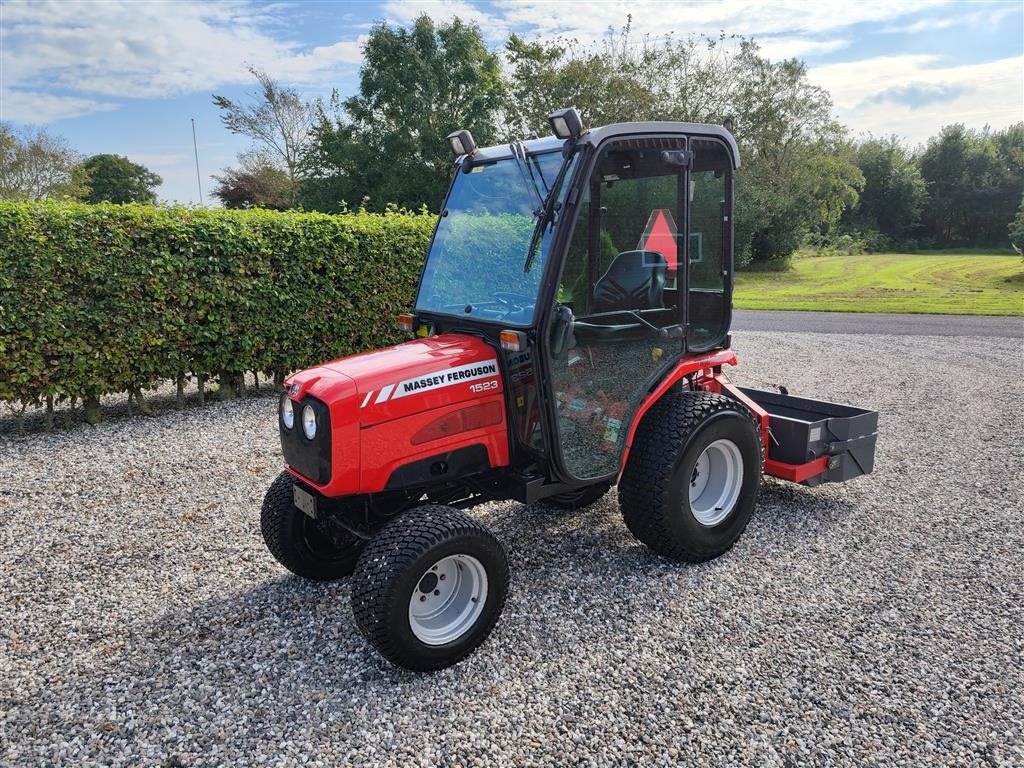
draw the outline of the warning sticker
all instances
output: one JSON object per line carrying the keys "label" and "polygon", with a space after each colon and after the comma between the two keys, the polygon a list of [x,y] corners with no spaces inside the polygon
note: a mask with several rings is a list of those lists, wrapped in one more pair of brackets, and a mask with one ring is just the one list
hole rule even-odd
{"label": "warning sticker", "polygon": [[603,437],[605,441],[613,443],[618,440],[619,433],[621,426],[621,420],[612,418],[609,417],[606,422],[606,428]]}

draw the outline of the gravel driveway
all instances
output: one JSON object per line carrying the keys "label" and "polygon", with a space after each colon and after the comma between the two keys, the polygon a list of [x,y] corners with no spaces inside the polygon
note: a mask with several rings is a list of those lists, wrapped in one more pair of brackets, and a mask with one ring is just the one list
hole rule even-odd
{"label": "gravel driveway", "polygon": [[663,561],[631,539],[618,514],[614,494],[579,514],[502,502],[478,511],[510,548],[514,582],[504,617],[482,650],[457,667],[427,677],[400,671],[378,660],[358,635],[349,611],[347,583],[316,586],[288,577],[263,548],[257,523],[261,495],[279,470],[274,399],[267,397],[23,438],[0,437],[0,759],[4,765],[593,765],[745,764],[1024,765],[1024,353],[1018,340],[740,333],[735,340],[743,361],[735,376],[742,384],[785,383],[793,393],[851,401],[882,411],[876,473],[844,485],[807,489],[769,480],[746,535],[726,557],[695,567]]}

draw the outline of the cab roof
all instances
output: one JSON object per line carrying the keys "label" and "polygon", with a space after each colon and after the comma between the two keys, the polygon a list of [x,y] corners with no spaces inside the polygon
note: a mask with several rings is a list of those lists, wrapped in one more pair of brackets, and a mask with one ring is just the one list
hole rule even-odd
{"label": "cab roof", "polygon": [[[721,125],[665,121],[645,121],[639,122],[616,123],[591,129],[579,138],[579,143],[596,146],[609,139],[641,138],[652,135],[682,135],[721,139],[727,146],[734,170],[739,169],[740,163],[739,151],[732,133]],[[541,153],[560,149],[566,143],[555,135],[522,141],[528,154]],[[512,157],[509,144],[503,144],[484,148],[479,148],[473,157],[474,161],[489,161]]]}

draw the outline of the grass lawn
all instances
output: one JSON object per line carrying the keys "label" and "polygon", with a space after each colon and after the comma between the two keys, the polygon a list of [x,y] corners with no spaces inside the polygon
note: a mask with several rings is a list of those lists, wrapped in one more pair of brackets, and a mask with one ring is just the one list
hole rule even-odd
{"label": "grass lawn", "polygon": [[733,305],[740,309],[813,310],[824,311],[1005,315],[1024,316],[1024,260],[1018,255],[973,253],[938,252],[911,254],[888,253],[851,256],[794,256],[791,270],[775,272],[741,272],[737,274]]}

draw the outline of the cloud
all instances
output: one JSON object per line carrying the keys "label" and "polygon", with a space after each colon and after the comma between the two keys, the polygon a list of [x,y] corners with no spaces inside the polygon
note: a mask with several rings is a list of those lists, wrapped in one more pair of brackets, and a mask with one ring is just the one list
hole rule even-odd
{"label": "cloud", "polygon": [[227,0],[217,3],[185,2],[122,2],[84,4],[63,2],[5,3],[3,33],[3,86],[8,119],[40,121],[34,101],[24,97],[7,104],[7,94],[66,91],[75,97],[59,97],[43,93],[40,102],[47,101],[46,120],[110,108],[112,99],[166,97],[252,81],[245,64],[257,65],[296,85],[323,84],[336,80],[340,70],[350,70],[362,61],[362,38],[356,36],[312,49],[274,33],[293,8],[289,6],[261,6],[247,0]]}
{"label": "cloud", "polygon": [[770,59],[775,60],[794,58],[803,58],[810,55],[829,53],[846,48],[851,44],[851,40],[846,38],[835,38],[827,40],[818,40],[807,38],[781,36],[777,37],[757,37],[756,39],[762,54]]}
{"label": "cloud", "polygon": [[811,68],[808,74],[811,80],[829,90],[835,102],[839,118],[858,131],[884,135],[895,133],[913,142],[922,142],[944,125],[959,121],[974,127],[989,125],[999,128],[1021,120],[1024,110],[1024,93],[1021,74],[1024,69],[1024,55],[984,63],[954,66],[944,64],[942,57],[928,53],[878,57]]}
{"label": "cloud", "polygon": [[879,30],[883,33],[898,34],[918,34],[924,32],[969,26],[985,25],[990,26],[997,25],[1008,16],[1019,12],[1019,6],[1012,3],[1006,3],[1000,7],[974,11],[969,13],[936,16],[920,19],[907,24],[891,25]]}
{"label": "cloud", "polygon": [[660,0],[614,0],[589,4],[583,13],[577,3],[555,3],[548,0],[498,0],[496,6],[505,19],[517,19],[543,37],[562,34],[587,39],[599,38],[610,28],[621,27],[628,15],[632,15],[634,31],[644,34],[662,35],[671,32],[678,34],[698,33],[717,34],[724,29],[731,34],[764,36],[779,35],[798,37],[805,35],[818,36],[864,22],[886,22],[919,12],[924,8],[940,4],[942,0],[922,0],[912,5],[880,0],[839,3],[776,2],[766,3],[753,0],[711,0],[699,3],[665,3]]}
{"label": "cloud", "polygon": [[[421,15],[426,14],[436,22],[446,22],[456,19],[479,26],[483,37],[491,44],[504,42],[512,32],[513,13],[491,13],[473,5],[465,0],[390,0],[382,4],[382,10],[390,20],[407,26]],[[529,24],[531,20],[516,13],[513,17],[520,23]]]}
{"label": "cloud", "polygon": [[566,37],[589,43],[606,36],[610,30],[620,30],[631,16],[631,30],[638,35],[654,36],[700,34],[716,36],[724,30],[731,34],[756,37],[766,55],[777,59],[831,52],[846,47],[850,40],[831,33],[865,22],[887,23],[924,10],[944,0],[922,0],[912,6],[879,0],[838,4],[830,3],[782,2],[767,3],[750,0],[709,0],[698,3],[665,3],[660,0],[607,0],[588,4],[583,13],[579,4],[546,0],[498,0],[485,10],[464,0],[388,0],[382,8],[391,20],[407,24],[424,12],[436,20],[456,18],[476,23],[489,41],[503,41],[512,30],[524,36],[546,39]]}
{"label": "cloud", "polygon": [[62,95],[38,91],[14,89],[0,87],[0,120],[39,124],[44,124],[60,119],[116,109],[117,103],[73,96]]}
{"label": "cloud", "polygon": [[[811,78],[831,91],[840,117],[857,131],[898,132],[916,140],[932,134],[943,121],[1001,125],[1021,118],[1021,58],[952,68],[933,55],[884,56],[816,67],[815,57],[851,49],[864,24],[875,30],[911,32],[995,23],[1020,9],[1017,5],[975,6],[968,11],[933,0],[911,4],[880,0],[841,3],[759,2],[752,0],[713,0],[667,4],[659,0],[608,0],[585,5],[547,0],[497,0],[483,5],[472,0],[384,0],[378,14],[405,25],[424,12],[439,21],[458,18],[478,25],[490,45],[498,46],[513,30],[528,38],[573,37],[584,43],[598,40],[631,19],[635,37],[698,34],[717,36],[722,31],[755,38],[765,55],[773,59],[809,57]],[[335,42],[314,46],[294,40],[293,16],[300,12],[290,3],[259,3],[255,0],[133,2],[122,0],[84,4],[54,0],[33,3],[1,0],[4,18],[0,34],[0,118],[39,123],[118,108],[126,99],[166,97],[252,83],[245,65],[253,64],[309,94],[328,88],[351,75],[362,60],[366,34],[365,13],[357,21],[348,8],[336,15],[344,31]]]}
{"label": "cloud", "polygon": [[944,83],[911,83],[911,84],[892,87],[867,98],[861,105],[881,104],[885,102],[904,105],[912,109],[920,109],[927,105],[951,100],[974,89],[964,84]]}

